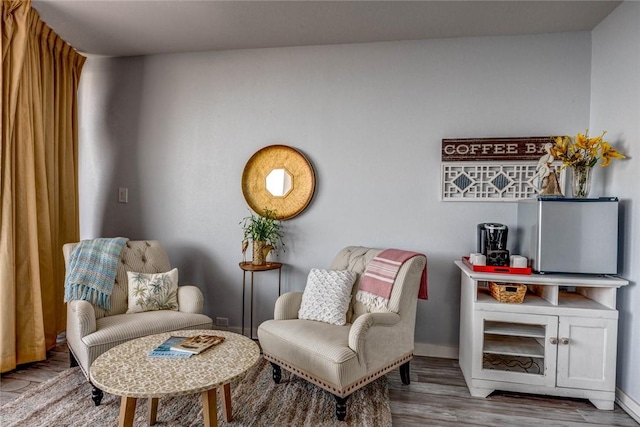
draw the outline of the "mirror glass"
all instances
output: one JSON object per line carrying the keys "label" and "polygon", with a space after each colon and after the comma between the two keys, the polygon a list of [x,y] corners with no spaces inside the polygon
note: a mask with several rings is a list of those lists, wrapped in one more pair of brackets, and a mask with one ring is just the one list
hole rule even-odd
{"label": "mirror glass", "polygon": [[276,169],[272,169],[266,177],[266,189],[272,196],[277,197],[286,197],[290,193],[293,188],[293,178],[291,174],[284,168],[280,168]]}

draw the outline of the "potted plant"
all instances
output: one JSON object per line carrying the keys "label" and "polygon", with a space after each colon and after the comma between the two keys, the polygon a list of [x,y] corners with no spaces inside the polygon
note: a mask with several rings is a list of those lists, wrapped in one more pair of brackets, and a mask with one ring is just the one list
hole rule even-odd
{"label": "potted plant", "polygon": [[281,222],[276,219],[275,211],[270,210],[265,208],[263,215],[251,213],[240,222],[244,233],[243,241],[243,254],[245,253],[249,243],[251,240],[253,252],[252,265],[264,265],[266,262],[266,257],[269,252],[277,250],[279,245],[285,246],[282,240]]}

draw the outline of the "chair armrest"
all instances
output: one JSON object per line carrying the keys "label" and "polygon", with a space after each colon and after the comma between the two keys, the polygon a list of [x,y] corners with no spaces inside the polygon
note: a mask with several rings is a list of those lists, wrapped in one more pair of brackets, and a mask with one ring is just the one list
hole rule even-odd
{"label": "chair armrest", "polygon": [[203,312],[204,298],[202,291],[197,287],[193,285],[186,285],[182,286],[179,286],[177,294],[179,310],[180,312],[189,313],[200,314]]}
{"label": "chair armrest", "polygon": [[282,295],[276,300],[274,312],[274,320],[282,320],[297,319],[302,299],[302,292],[289,292]]}
{"label": "chair armrest", "polygon": [[385,313],[376,312],[374,313],[367,313],[358,317],[354,323],[353,323],[349,333],[349,347],[358,355],[364,347],[365,340],[370,329],[375,326],[388,327],[392,327],[401,321],[401,317],[396,313],[391,312]]}
{"label": "chair armrest", "polygon": [[71,335],[79,340],[88,335],[96,331],[96,319],[94,306],[86,300],[73,300],[68,302],[67,319],[67,336]]}

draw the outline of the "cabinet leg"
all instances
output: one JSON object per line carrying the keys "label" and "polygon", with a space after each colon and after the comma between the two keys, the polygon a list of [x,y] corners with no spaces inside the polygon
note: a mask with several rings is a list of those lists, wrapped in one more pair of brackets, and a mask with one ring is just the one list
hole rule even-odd
{"label": "cabinet leg", "polygon": [[613,410],[614,408],[614,401],[610,400],[593,399],[589,399],[590,401],[597,409],[602,410]]}
{"label": "cabinet leg", "polygon": [[470,392],[471,396],[476,397],[485,398],[491,394],[494,390],[494,389],[481,388],[475,387],[468,387]]}

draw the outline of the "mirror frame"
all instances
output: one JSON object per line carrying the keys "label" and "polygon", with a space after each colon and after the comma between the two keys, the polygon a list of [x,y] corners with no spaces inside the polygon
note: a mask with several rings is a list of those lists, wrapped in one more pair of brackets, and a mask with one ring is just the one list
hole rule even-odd
{"label": "mirror frame", "polygon": [[[275,211],[276,219],[283,220],[293,218],[305,210],[313,198],[316,183],[314,170],[308,159],[299,151],[291,147],[283,145],[272,145],[263,148],[256,152],[246,163],[242,176],[242,192],[247,203],[252,210],[259,214],[264,214],[264,208]],[[293,189],[283,197],[273,196],[266,188],[266,177],[272,170],[285,168],[292,175]]]}

